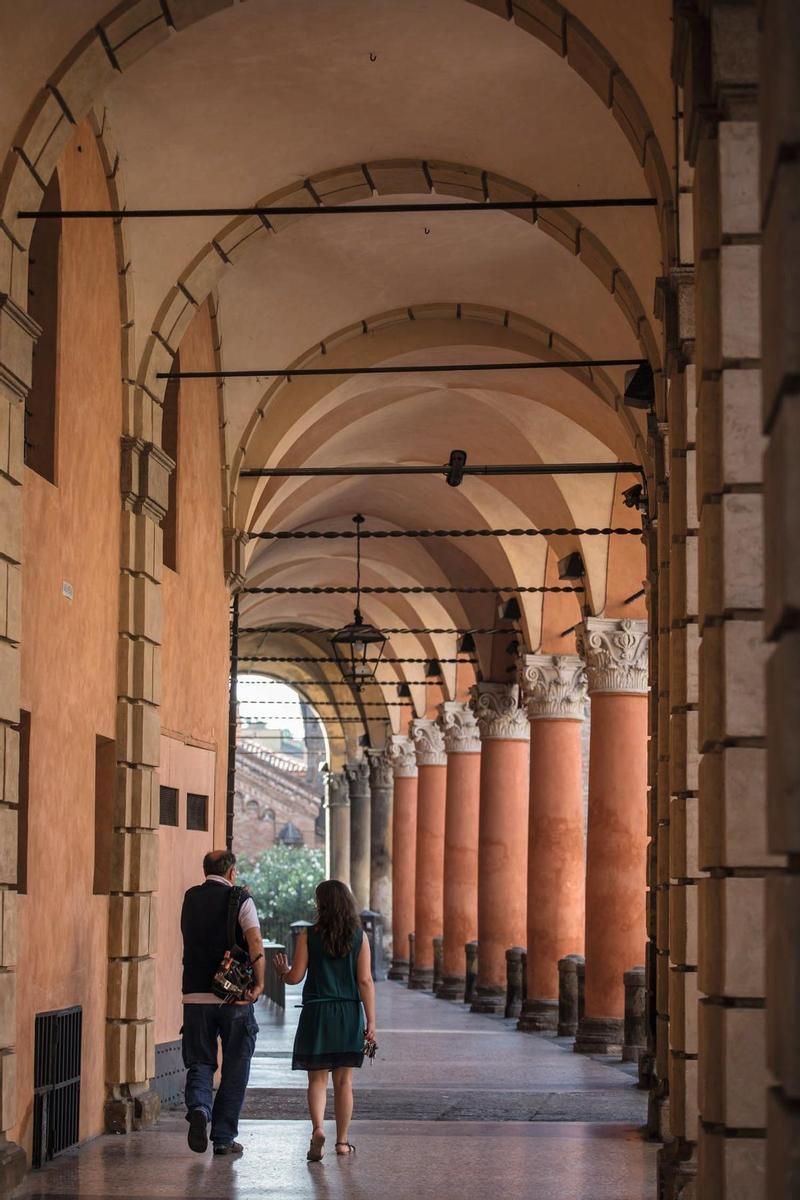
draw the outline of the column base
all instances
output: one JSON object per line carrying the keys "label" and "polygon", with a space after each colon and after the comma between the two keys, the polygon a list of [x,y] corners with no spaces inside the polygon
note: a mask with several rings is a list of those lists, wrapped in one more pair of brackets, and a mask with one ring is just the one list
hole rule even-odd
{"label": "column base", "polygon": [[113,1096],[107,1098],[104,1107],[105,1127],[106,1133],[125,1134],[149,1127],[155,1124],[160,1114],[161,1101],[157,1092],[151,1088],[147,1088],[137,1095]]}
{"label": "column base", "polygon": [[518,1031],[533,1033],[543,1033],[556,1034],[558,1019],[558,1000],[552,999],[529,999],[524,1001],[517,1026]]}
{"label": "column base", "polygon": [[27,1171],[27,1160],[26,1155],[22,1148],[12,1141],[3,1141],[0,1145],[0,1195],[6,1195],[12,1192],[22,1181]]}
{"label": "column base", "polygon": [[437,998],[445,1000],[463,1002],[465,998],[466,984],[466,976],[444,976],[440,985],[436,993]]}
{"label": "column base", "polygon": [[648,1048],[644,1045],[624,1043],[622,1047],[622,1060],[628,1062],[634,1062],[638,1065],[640,1058],[646,1054]]}
{"label": "column base", "polygon": [[624,1023],[622,1018],[606,1018],[584,1017],[580,1020],[573,1050],[578,1053],[621,1056],[623,1043]]}
{"label": "column base", "polygon": [[406,982],[408,978],[409,966],[408,960],[393,959],[387,977],[389,980]]}
{"label": "column base", "polygon": [[697,1166],[695,1145],[679,1139],[670,1139],[657,1151],[657,1181],[658,1195],[665,1200],[694,1200],[696,1193],[696,1182]]}
{"label": "column base", "polygon": [[421,990],[432,991],[434,974],[433,967],[425,968],[414,966],[411,971],[410,977],[408,981],[408,987],[412,990]]}
{"label": "column base", "polygon": [[475,994],[469,1010],[475,1013],[504,1015],[506,1003],[506,991],[503,987],[478,985],[475,990]]}

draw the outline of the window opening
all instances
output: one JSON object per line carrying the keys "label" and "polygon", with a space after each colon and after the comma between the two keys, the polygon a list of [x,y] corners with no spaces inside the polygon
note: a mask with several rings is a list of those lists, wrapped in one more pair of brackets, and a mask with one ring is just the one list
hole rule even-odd
{"label": "window opening", "polygon": [[[59,271],[62,221],[55,218],[35,222],[29,250],[28,307],[30,316],[41,327],[42,333],[34,345],[32,355],[32,382],[25,404],[24,441],[24,460],[27,466],[52,483],[56,482],[57,378],[58,343]],[[43,195],[42,210],[57,210],[62,207],[57,175],[55,171]]]}
{"label": "window opening", "polygon": [[172,826],[177,827],[179,822],[178,811],[178,802],[179,796],[178,789],[161,785],[160,790],[160,824],[164,826]]}
{"label": "window opening", "polygon": [[34,1106],[32,1164],[36,1169],[79,1142],[81,1066],[82,1007],[74,1007],[35,1015],[34,1048]]}
{"label": "window opening", "polygon": [[186,827],[191,830],[208,831],[208,795],[187,793],[187,820]]}
{"label": "window opening", "polygon": [[[162,521],[163,543],[163,564],[171,569],[177,571],[178,503],[178,470],[180,423],[180,380],[172,378],[167,381],[165,390],[162,414],[162,448],[176,465],[170,475],[168,489],[168,509]],[[180,356],[177,352],[173,361],[172,370],[180,371]]]}
{"label": "window opening", "polygon": [[19,732],[18,802],[17,872],[17,891],[21,894],[27,894],[28,855],[29,799],[30,731],[30,712],[21,711],[18,728]]}
{"label": "window opening", "polygon": [[117,783],[116,746],[114,740],[97,736],[95,758],[95,854],[93,892],[98,895],[108,895],[111,889],[111,855],[114,820],[114,805]]}

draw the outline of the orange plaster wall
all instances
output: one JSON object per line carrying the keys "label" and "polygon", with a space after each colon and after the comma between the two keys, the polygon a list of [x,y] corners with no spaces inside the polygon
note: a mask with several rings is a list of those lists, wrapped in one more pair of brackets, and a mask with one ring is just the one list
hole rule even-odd
{"label": "orange plaster wall", "polygon": [[[31,713],[29,800],[28,893],[19,897],[19,967],[17,977],[17,1051],[18,1128],[10,1135],[30,1150],[32,1131],[33,1041],[35,1013],[80,1004],[83,1008],[83,1070],[80,1137],[84,1139],[102,1130],[106,991],[107,896],[93,896],[95,738],[115,736],[119,571],[121,393],[118,296],[112,225],[104,222],[65,222],[62,231],[59,327],[57,487],[26,469],[23,487],[23,596],[22,707]],[[92,134],[82,125],[59,163],[59,181],[64,208],[102,208],[108,205],[107,189]],[[62,596],[62,581],[73,584],[74,600]]]}
{"label": "orange plaster wall", "polygon": [[[164,567],[162,581],[161,719],[165,757],[160,771],[161,783],[180,788],[180,829],[160,828],[159,955],[164,967],[157,972],[156,1042],[177,1039],[181,1013],[175,999],[180,977],[179,905],[185,888],[202,879],[202,856],[211,845],[224,846],[227,755],[227,719],[229,660],[229,596],[222,570],[222,511],[218,410],[215,381],[188,380],[181,383],[179,409],[177,571]],[[212,328],[208,305],[201,307],[180,344],[180,362],[182,370],[214,370]],[[197,790],[210,793],[208,835],[185,830],[186,790]],[[197,773],[206,781],[202,788],[191,782]]]}

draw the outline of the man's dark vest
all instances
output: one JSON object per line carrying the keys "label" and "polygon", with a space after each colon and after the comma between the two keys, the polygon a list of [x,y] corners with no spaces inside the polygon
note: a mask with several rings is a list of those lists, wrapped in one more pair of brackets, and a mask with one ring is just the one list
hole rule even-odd
{"label": "man's dark vest", "polygon": [[[208,880],[203,884],[191,888],[185,893],[181,916],[181,928],[184,946],[182,990],[184,994],[210,992],[214,975],[225,953],[229,948],[227,930],[231,889],[224,884]],[[246,941],[237,920],[236,929],[236,942],[242,949],[246,949]],[[240,898],[240,907],[247,897],[243,891]]]}

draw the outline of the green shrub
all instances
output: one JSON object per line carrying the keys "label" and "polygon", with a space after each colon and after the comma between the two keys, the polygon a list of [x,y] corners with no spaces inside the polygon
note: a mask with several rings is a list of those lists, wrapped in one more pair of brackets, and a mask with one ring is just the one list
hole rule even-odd
{"label": "green shrub", "polygon": [[264,935],[283,942],[287,940],[289,924],[298,920],[312,920],[314,915],[314,896],[317,885],[324,877],[324,853],[321,849],[275,845],[252,860],[243,859],[239,861],[238,882],[248,885],[254,899]]}

